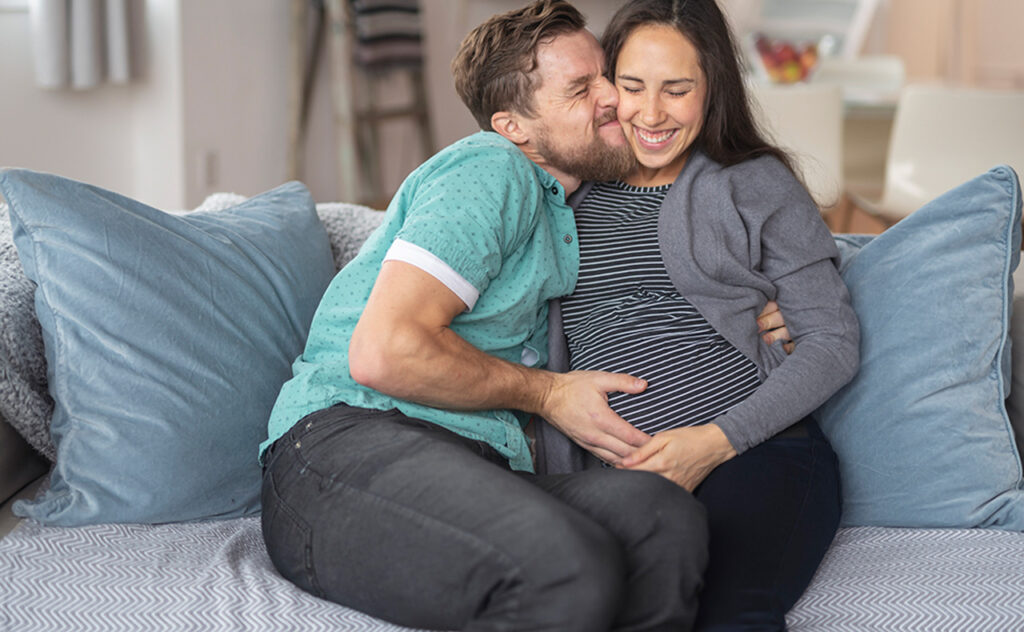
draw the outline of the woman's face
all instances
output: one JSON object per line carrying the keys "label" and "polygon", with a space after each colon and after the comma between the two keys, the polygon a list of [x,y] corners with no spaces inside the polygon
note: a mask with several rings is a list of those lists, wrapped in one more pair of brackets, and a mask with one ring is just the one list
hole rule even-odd
{"label": "woman's face", "polygon": [[702,128],[704,103],[707,88],[695,46],[675,28],[663,25],[646,25],[637,28],[629,35],[620,51],[616,66],[615,84],[619,92],[618,117],[624,132],[640,164],[638,172],[627,179],[631,185],[654,186],[673,182],[682,169],[689,149]]}

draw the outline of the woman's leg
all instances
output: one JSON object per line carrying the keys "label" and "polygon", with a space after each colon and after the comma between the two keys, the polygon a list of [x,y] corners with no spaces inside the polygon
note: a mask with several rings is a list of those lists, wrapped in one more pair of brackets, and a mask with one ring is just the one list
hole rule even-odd
{"label": "woman's leg", "polygon": [[785,615],[803,593],[835,535],[841,511],[841,498],[836,456],[815,423],[808,418],[803,424],[807,436],[794,436],[790,433],[775,437],[718,467],[698,488],[695,496],[707,507],[710,532],[710,558],[705,587],[701,595],[697,629],[710,631],[741,630],[785,630]]}

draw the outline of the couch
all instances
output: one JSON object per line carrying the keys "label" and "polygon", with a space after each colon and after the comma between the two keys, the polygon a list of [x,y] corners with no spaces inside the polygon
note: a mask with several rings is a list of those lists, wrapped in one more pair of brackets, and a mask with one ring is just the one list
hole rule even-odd
{"label": "couch", "polygon": [[[0,210],[0,416],[0,584],[0,630],[278,629],[395,631],[404,629],[300,592],[275,574],[263,547],[258,516],[257,421],[231,412],[259,398],[247,373],[264,365],[276,367],[269,379],[283,381],[322,288],[382,219],[378,211],[347,204],[316,204],[296,182],[248,200],[229,194],[214,195],[192,214],[165,214],[109,192],[41,173],[0,172],[0,190],[13,208]],[[1020,188],[1011,169],[996,169],[933,202],[879,237],[838,235],[842,266],[865,332],[862,375],[817,412],[842,461],[846,518],[810,588],[786,618],[791,630],[1024,630],[1024,506],[1019,445],[1024,429],[1024,359],[1024,271],[1016,271],[1020,249]],[[273,312],[284,301],[294,336],[274,339],[276,358],[246,342],[274,323],[250,322],[229,289],[243,283]],[[234,422],[257,427],[240,445],[224,444],[217,433]],[[197,291],[204,299],[170,315],[191,325],[165,333],[165,315]],[[294,269],[264,271],[253,280],[247,268],[299,257]],[[108,283],[79,292],[113,262],[120,267]],[[184,358],[187,378],[158,372]],[[202,313],[208,303],[217,305],[215,321]],[[191,339],[222,326],[211,339]],[[78,398],[83,390],[97,390],[94,398]],[[163,259],[160,250],[185,246]],[[261,243],[264,232],[284,232]],[[214,385],[193,391],[193,382]],[[286,297],[291,285],[305,289]]]}

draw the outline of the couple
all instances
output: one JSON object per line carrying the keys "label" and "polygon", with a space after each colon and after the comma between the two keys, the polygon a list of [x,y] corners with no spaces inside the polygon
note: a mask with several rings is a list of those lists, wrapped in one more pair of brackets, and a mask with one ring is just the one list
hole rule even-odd
{"label": "couple", "polygon": [[[381,225],[327,290],[311,326],[309,340],[275,406],[264,445],[263,530],[269,554],[283,576],[311,593],[405,626],[434,629],[571,631],[725,629],[784,629],[784,615],[806,586],[838,526],[839,496],[835,457],[808,414],[852,376],[857,365],[858,325],[833,262],[839,253],[783,153],[763,142],[752,121],[729,31],[714,0],[634,0],[617,12],[599,45],[574,7],[561,0],[539,0],[522,9],[493,17],[468,35],[452,64],[458,92],[484,130],[439,152],[406,179]],[[541,418],[587,451],[590,463],[568,474],[536,474],[525,428],[531,416]],[[772,299],[782,306],[796,349],[787,357],[777,333],[759,334],[757,314]]]}

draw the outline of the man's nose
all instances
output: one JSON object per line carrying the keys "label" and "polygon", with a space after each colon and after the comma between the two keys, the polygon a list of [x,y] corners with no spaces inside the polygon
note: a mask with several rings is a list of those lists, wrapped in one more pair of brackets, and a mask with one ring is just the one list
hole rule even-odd
{"label": "man's nose", "polygon": [[602,107],[615,108],[618,106],[619,99],[617,90],[607,77],[601,76],[597,88],[599,92],[598,105]]}

